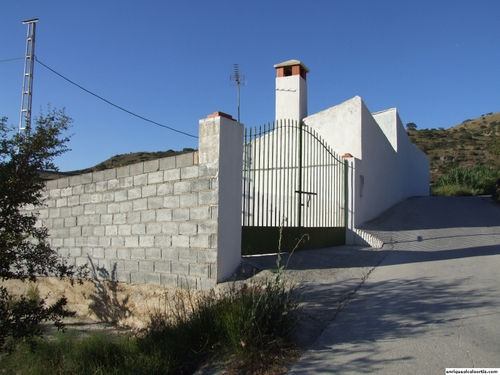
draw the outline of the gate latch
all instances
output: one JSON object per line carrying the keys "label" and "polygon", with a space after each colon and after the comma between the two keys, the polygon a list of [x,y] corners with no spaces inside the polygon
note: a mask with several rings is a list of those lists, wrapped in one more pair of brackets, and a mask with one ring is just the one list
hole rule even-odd
{"label": "gate latch", "polygon": [[[313,192],[300,191],[298,190],[294,193],[303,194],[307,195],[307,207],[309,207],[311,198],[311,196],[316,195],[318,194]],[[304,206],[303,202],[302,204],[301,202],[301,206]]]}

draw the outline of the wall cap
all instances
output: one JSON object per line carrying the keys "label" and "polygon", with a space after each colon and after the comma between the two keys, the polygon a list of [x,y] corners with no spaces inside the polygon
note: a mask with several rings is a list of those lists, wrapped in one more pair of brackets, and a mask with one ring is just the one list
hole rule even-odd
{"label": "wall cap", "polygon": [[235,121],[237,120],[233,119],[231,115],[225,113],[220,111],[216,111],[213,113],[208,115],[207,118],[222,117],[227,118],[231,120]]}

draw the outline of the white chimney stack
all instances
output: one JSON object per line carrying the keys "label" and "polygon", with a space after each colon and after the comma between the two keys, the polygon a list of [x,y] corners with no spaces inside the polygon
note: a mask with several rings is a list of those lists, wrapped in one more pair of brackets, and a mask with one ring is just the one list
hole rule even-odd
{"label": "white chimney stack", "polygon": [[289,120],[300,121],[308,116],[307,107],[307,87],[306,76],[309,70],[303,63],[298,60],[291,60],[274,65],[277,71],[276,82],[276,120]]}

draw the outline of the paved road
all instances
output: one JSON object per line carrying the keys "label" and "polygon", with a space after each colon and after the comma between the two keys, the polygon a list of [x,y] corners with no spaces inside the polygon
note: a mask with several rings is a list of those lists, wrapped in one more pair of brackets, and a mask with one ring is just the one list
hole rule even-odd
{"label": "paved road", "polygon": [[[293,368],[289,374],[444,374],[447,367],[475,367],[500,368],[500,207],[493,205],[489,199],[473,197],[467,198],[424,197],[409,199],[396,206],[363,228],[385,242],[384,248],[378,253],[380,259],[371,258],[366,266],[371,270],[347,303],[336,311],[325,309],[330,318],[328,325]],[[320,291],[327,297],[328,288]],[[362,253],[367,249],[353,249]]]}

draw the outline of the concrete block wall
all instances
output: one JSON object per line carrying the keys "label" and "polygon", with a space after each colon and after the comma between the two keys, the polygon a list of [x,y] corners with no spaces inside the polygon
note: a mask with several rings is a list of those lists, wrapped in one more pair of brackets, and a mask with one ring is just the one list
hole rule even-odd
{"label": "concrete block wall", "polygon": [[[123,167],[48,181],[46,185],[46,207],[38,210],[40,224],[49,229],[51,246],[55,248],[74,265],[88,264],[95,277],[129,283],[154,284],[172,287],[188,287],[200,290],[210,289],[233,272],[240,260],[240,237],[235,236],[234,241],[225,244],[224,252],[231,254],[232,264],[224,264],[220,251],[219,205],[225,201],[219,191],[220,165],[224,163],[217,152],[209,163],[199,163],[198,152],[194,152],[135,164]],[[205,137],[227,137],[224,126],[220,129],[221,121],[230,132],[230,126],[238,128],[242,125],[226,118],[216,117],[209,120],[216,125],[217,134],[210,134],[210,130],[199,133]],[[242,139],[232,139],[231,143],[240,145],[222,156],[231,160],[241,158]],[[241,165],[235,165],[233,169],[223,173],[235,173],[234,180],[241,181]],[[225,220],[240,222],[241,211],[231,217],[231,213],[224,212]],[[206,154],[204,147],[200,141],[200,153]]]}

